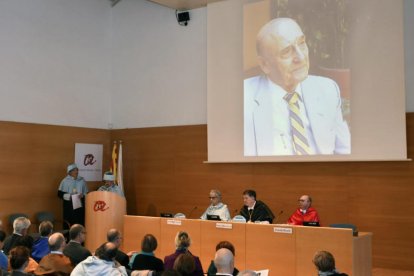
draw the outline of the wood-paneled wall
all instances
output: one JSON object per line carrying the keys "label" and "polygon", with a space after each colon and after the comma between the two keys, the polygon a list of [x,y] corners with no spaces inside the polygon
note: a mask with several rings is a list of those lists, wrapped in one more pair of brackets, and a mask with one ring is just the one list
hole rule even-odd
{"label": "wood-paneled wall", "polygon": [[[35,214],[40,211],[52,211],[59,222],[62,218],[62,205],[61,200],[57,198],[57,190],[61,180],[66,176],[66,166],[74,161],[74,155],[75,143],[95,143],[104,145],[104,168],[109,166],[110,142],[110,132],[106,130],[59,126],[6,122],[0,122],[0,217],[3,223],[3,229],[9,232],[11,228],[8,224],[8,215],[12,213],[24,213],[29,215],[32,223],[36,223]],[[100,182],[88,182],[88,188],[92,190],[99,186]],[[31,231],[37,231],[34,225]],[[56,228],[62,227],[56,224]]]}
{"label": "wood-paneled wall", "polygon": [[[361,231],[373,232],[373,266],[399,269],[414,270],[414,263],[410,254],[414,249],[414,206],[412,197],[414,193],[414,162],[365,162],[297,163],[231,164],[209,164],[203,163],[207,158],[207,125],[115,130],[111,132],[111,139],[123,141],[124,182],[127,196],[128,214],[158,216],[160,212],[182,212],[191,218],[198,218],[209,204],[208,193],[211,188],[222,190],[224,202],[228,204],[233,214],[242,206],[242,191],[248,188],[256,189],[259,198],[267,203],[275,213],[284,211],[278,222],[285,222],[296,207],[298,197],[302,194],[309,194],[313,197],[314,205],[319,211],[323,225],[341,222],[355,223]],[[414,157],[414,114],[407,114],[408,157]]]}
{"label": "wood-paneled wall", "polygon": [[[44,210],[53,211],[57,218],[61,218],[61,202],[56,196],[57,186],[66,173],[66,165],[74,160],[74,144],[78,142],[104,144],[104,167],[109,164],[111,140],[123,140],[124,179],[129,214],[158,216],[160,212],[182,212],[193,218],[200,216],[209,203],[208,193],[211,188],[220,188],[233,216],[242,205],[241,192],[251,187],[257,191],[259,199],[264,200],[275,213],[284,210],[279,221],[284,223],[296,207],[298,197],[302,194],[311,194],[314,200],[314,205],[319,211],[324,225],[336,222],[350,222],[356,224],[361,231],[373,232],[373,250],[374,266],[399,269],[414,270],[414,266],[410,252],[414,250],[414,205],[411,197],[414,193],[414,162],[279,163],[245,164],[203,164],[207,157],[207,129],[206,125],[116,130],[105,130],[6,122],[0,122],[0,215],[5,229],[9,229],[7,225],[7,215],[14,212],[28,213],[33,220],[35,213]],[[414,157],[414,113],[409,113],[407,117],[408,157]],[[100,183],[88,183],[90,190],[96,189]]]}

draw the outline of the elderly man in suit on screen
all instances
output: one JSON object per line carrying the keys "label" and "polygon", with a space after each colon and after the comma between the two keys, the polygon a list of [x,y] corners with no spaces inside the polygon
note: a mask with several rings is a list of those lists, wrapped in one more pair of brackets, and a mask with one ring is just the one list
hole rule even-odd
{"label": "elderly man in suit on screen", "polygon": [[278,18],[270,21],[262,27],[257,36],[256,44],[259,64],[265,75],[249,78],[244,81],[244,156],[270,156],[330,154],[350,154],[350,134],[348,126],[342,116],[340,91],[337,84],[333,80],[323,77],[309,75],[309,52],[304,33],[296,22],[289,18]]}

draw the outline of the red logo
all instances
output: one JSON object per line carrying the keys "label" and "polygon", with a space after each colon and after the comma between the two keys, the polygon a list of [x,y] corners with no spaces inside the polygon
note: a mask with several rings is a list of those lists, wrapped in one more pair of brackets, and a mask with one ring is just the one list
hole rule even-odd
{"label": "red logo", "polygon": [[106,207],[106,203],[103,201],[96,201],[93,209],[94,209],[95,212],[100,211],[105,211],[110,207]]}
{"label": "red logo", "polygon": [[84,158],[84,162],[83,162],[85,166],[92,165],[97,161],[95,160],[94,159],[94,155],[92,154],[86,154]]}

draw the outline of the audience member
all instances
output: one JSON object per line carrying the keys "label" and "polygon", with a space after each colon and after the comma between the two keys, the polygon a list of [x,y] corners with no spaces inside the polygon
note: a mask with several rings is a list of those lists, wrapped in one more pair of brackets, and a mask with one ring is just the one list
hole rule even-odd
{"label": "audience member", "polygon": [[82,246],[82,243],[84,243],[86,236],[86,232],[85,228],[81,225],[80,224],[76,224],[72,226],[71,227],[69,231],[69,236],[70,240],[68,244],[63,251],[63,254],[69,258],[74,266],[75,266],[79,263],[84,260],[89,256],[91,256],[91,252],[87,249]]}
{"label": "audience member", "polygon": [[230,214],[228,208],[226,204],[222,203],[222,195],[220,191],[218,190],[213,190],[215,189],[211,190],[209,195],[210,203],[209,207],[205,211],[200,218],[201,219],[205,220],[207,219],[207,215],[215,215],[219,216],[222,221],[227,221],[231,220]]}
{"label": "audience member", "polygon": [[36,270],[35,271],[35,275],[65,276],[69,276],[73,269],[73,266],[70,259],[67,256],[63,255],[63,251],[66,246],[66,242],[63,234],[59,233],[53,233],[48,239],[48,245],[50,249],[50,253],[43,257],[40,262]]}
{"label": "audience member", "polygon": [[122,236],[120,232],[116,229],[110,229],[107,233],[107,241],[110,242],[114,243],[117,247],[117,253],[115,259],[118,262],[123,266],[126,268],[129,268],[129,259],[128,255],[123,252],[119,249],[121,245],[122,240]]}
{"label": "audience member", "polygon": [[186,252],[187,253],[180,254],[176,259],[174,262],[173,268],[183,276],[189,276],[194,275],[194,273],[196,269],[196,265],[193,257],[190,253]]}
{"label": "audience member", "polygon": [[164,271],[163,271],[161,275],[162,276],[182,276],[179,272],[173,269],[169,269]]}
{"label": "audience member", "polygon": [[3,251],[4,241],[6,237],[6,233],[4,231],[0,230],[0,270],[2,269],[7,270],[8,266],[8,259],[6,255]]}
{"label": "audience member", "polygon": [[[15,248],[17,246],[23,246],[27,248],[28,248],[29,252],[31,252],[33,247],[33,239],[31,236],[27,235],[26,235],[17,240],[15,244]],[[33,273],[38,266],[38,264],[33,258],[29,256],[29,262],[25,270],[26,273]]]}
{"label": "audience member", "polygon": [[226,248],[221,248],[216,252],[215,256],[214,263],[217,269],[217,271],[216,275],[227,275],[231,276],[233,275],[234,267],[234,257],[232,252]]}
{"label": "audience member", "polygon": [[33,259],[37,262],[38,262],[45,256],[50,253],[50,251],[48,243],[48,239],[51,234],[52,234],[53,230],[53,224],[49,221],[44,221],[40,223],[39,228],[40,237],[36,240],[34,242],[31,255]]}
{"label": "audience member", "polygon": [[287,224],[299,225],[303,225],[304,222],[316,222],[320,223],[320,220],[317,212],[315,208],[311,207],[312,202],[312,198],[310,196],[306,195],[302,195],[298,201],[299,203],[299,207],[291,216],[288,220]]}
{"label": "audience member", "polygon": [[157,247],[157,240],[152,234],[148,234],[143,237],[141,244],[141,252],[134,256],[132,263],[131,270],[149,270],[153,271],[160,272],[164,270],[164,265],[161,259],[157,258],[154,253]]}
{"label": "audience member", "polygon": [[164,263],[165,269],[169,269],[173,268],[175,260],[177,259],[179,255],[186,253],[188,253],[193,257],[195,264],[196,269],[195,270],[192,275],[196,276],[200,276],[204,275],[201,263],[199,259],[199,257],[192,255],[190,251],[188,250],[189,246],[190,248],[191,240],[189,236],[186,232],[182,231],[178,232],[175,238],[176,252],[164,258]]}
{"label": "audience member", "polygon": [[[235,249],[233,245],[233,244],[228,241],[220,241],[216,246],[216,251],[217,251],[222,248],[225,248],[231,251],[233,255],[234,258],[235,254]],[[208,274],[209,276],[212,275],[216,275],[217,271],[217,269],[214,263],[214,260],[212,260],[208,269],[207,275]],[[234,268],[233,273],[234,276],[236,276],[239,272],[240,271],[236,268]]]}
{"label": "audience member", "polygon": [[271,224],[275,216],[267,205],[260,200],[256,200],[256,192],[253,190],[245,190],[243,193],[243,199],[244,205],[240,211],[240,215],[244,217],[248,223],[251,222],[255,222],[257,221],[262,222],[266,221]]}
{"label": "audience member", "polygon": [[[15,246],[16,246],[16,242],[23,237],[27,235],[28,230],[31,224],[30,220],[24,217],[19,217],[14,220],[13,225],[13,234],[5,239],[4,244],[3,250],[6,255],[9,255],[9,251]],[[33,243],[33,238],[29,236],[32,240]]]}
{"label": "audience member", "polygon": [[112,276],[119,275],[126,276],[127,274],[125,267],[120,265],[115,259],[117,251],[117,247],[114,243],[106,242],[99,247],[96,251],[94,256],[90,256],[86,259],[79,263],[73,270],[71,275],[81,276],[100,275],[114,275]]}
{"label": "audience member", "polygon": [[338,272],[335,267],[335,260],[333,256],[330,252],[326,251],[319,251],[315,253],[313,260],[314,264],[318,270],[318,276],[347,276],[347,274]]}
{"label": "audience member", "polygon": [[9,259],[10,263],[11,273],[8,275],[15,276],[19,276],[32,275],[25,272],[24,272],[29,262],[29,260],[30,252],[28,248],[23,246],[15,246],[14,248],[10,250]]}

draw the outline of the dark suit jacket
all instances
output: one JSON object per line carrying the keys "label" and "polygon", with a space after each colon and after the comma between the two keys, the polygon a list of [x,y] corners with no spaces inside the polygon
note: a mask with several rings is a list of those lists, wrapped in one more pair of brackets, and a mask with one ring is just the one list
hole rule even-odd
{"label": "dark suit jacket", "polygon": [[127,269],[129,268],[129,259],[128,255],[125,254],[125,253],[118,249],[115,259],[118,262]]}
{"label": "dark suit jacket", "polygon": [[91,252],[80,244],[76,242],[72,241],[70,241],[63,251],[63,254],[69,258],[74,266],[86,259],[87,257],[91,256]]}
{"label": "dark suit jacket", "polygon": [[154,256],[151,256],[142,254],[138,254],[135,258],[131,269],[134,270],[150,270],[159,272],[164,270],[164,265],[162,260]]}
{"label": "dark suit jacket", "polygon": [[[24,237],[16,234],[14,232],[12,235],[7,237],[4,242],[3,250],[6,255],[9,255],[10,250],[14,247],[15,247],[16,243]],[[33,245],[33,238],[29,236],[27,236],[25,237],[29,240],[29,244],[31,242]]]}

